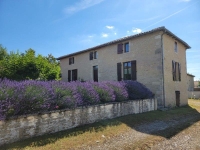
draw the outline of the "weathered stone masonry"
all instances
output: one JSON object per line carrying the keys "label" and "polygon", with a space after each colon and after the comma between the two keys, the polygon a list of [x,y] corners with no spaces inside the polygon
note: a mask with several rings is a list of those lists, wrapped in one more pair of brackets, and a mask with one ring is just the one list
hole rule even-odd
{"label": "weathered stone masonry", "polygon": [[10,119],[4,121],[0,121],[0,145],[10,143],[24,139],[49,133],[52,133],[72,128],[79,126],[96,122],[105,119],[109,119],[118,117],[130,114],[135,114],[155,110],[157,110],[157,99],[146,99],[144,100],[137,100],[122,102],[113,102],[115,103],[97,105],[86,107],[81,107],[71,110],[59,110],[43,114],[38,114],[25,116],[21,116]]}

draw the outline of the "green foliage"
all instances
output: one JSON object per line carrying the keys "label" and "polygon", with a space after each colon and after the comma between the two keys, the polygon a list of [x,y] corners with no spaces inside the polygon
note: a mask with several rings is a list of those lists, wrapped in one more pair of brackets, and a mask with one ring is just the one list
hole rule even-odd
{"label": "green foliage", "polygon": [[28,49],[25,53],[13,52],[8,53],[6,49],[0,45],[0,78],[6,78],[19,81],[22,80],[30,79],[35,80],[59,80],[60,78],[60,69],[59,62],[50,54],[46,57],[45,57],[41,55],[35,55],[35,51],[32,49]]}

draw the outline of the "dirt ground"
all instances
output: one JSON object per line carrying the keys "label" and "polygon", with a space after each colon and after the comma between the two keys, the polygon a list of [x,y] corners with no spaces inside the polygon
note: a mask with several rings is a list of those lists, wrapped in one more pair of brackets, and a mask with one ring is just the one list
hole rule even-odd
{"label": "dirt ground", "polygon": [[125,133],[113,138],[106,137],[102,135],[103,142],[99,141],[95,141],[97,142],[93,145],[91,146],[84,145],[83,146],[77,149],[102,150],[110,149],[113,150],[127,150],[132,149],[141,150],[145,149],[162,150],[200,150],[200,113],[195,114],[197,115],[189,115],[177,118],[175,118],[165,121],[154,121],[147,124],[143,124],[136,127],[134,127]]}

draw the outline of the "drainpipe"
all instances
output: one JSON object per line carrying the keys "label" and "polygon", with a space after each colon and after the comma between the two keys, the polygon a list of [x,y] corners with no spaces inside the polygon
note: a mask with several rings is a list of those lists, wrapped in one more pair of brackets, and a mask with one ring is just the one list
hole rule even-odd
{"label": "drainpipe", "polygon": [[161,42],[162,56],[162,68],[163,82],[163,96],[164,108],[165,106],[165,91],[164,82],[165,84],[164,77],[164,54],[163,41],[163,35],[165,34],[166,30],[164,30],[161,36]]}

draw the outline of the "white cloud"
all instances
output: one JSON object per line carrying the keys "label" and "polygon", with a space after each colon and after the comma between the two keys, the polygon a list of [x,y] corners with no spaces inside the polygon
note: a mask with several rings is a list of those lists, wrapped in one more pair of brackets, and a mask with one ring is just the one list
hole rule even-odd
{"label": "white cloud", "polygon": [[114,29],[114,26],[106,26],[106,28],[110,29]]}
{"label": "white cloud", "polygon": [[66,14],[72,14],[79,11],[83,10],[98,4],[104,1],[105,0],[80,0],[80,1],[71,6],[65,8],[64,11]]}
{"label": "white cloud", "polygon": [[135,28],[131,31],[136,34],[143,32],[142,31],[142,30],[138,28]]}
{"label": "white cloud", "polygon": [[117,32],[115,32],[114,35],[117,35]]}
{"label": "white cloud", "polygon": [[101,37],[106,38],[108,37],[108,34],[104,33],[103,34],[102,32]]}

